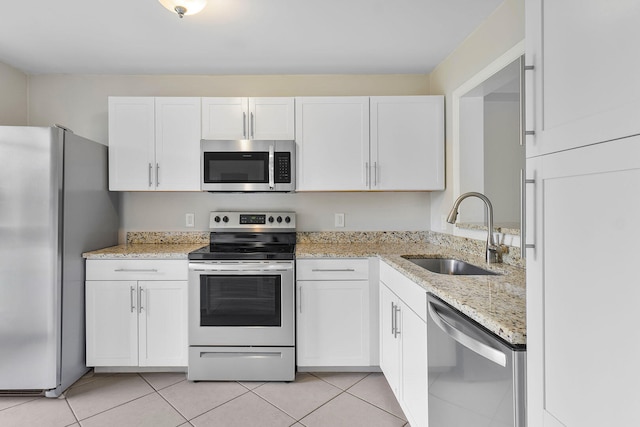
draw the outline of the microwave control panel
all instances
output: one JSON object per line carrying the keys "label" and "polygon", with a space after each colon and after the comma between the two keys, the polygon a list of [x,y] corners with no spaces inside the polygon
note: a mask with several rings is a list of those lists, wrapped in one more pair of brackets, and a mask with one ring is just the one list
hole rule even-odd
{"label": "microwave control panel", "polygon": [[291,183],[291,153],[287,152],[275,152],[274,179],[274,183]]}

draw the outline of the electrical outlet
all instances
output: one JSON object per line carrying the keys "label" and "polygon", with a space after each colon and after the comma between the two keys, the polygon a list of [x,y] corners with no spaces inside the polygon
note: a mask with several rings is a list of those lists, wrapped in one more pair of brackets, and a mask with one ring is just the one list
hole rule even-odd
{"label": "electrical outlet", "polygon": [[188,227],[194,227],[195,225],[195,214],[193,213],[186,213],[185,216],[185,226]]}
{"label": "electrical outlet", "polygon": [[335,213],[335,227],[339,227],[341,228],[345,226],[345,214],[343,213]]}

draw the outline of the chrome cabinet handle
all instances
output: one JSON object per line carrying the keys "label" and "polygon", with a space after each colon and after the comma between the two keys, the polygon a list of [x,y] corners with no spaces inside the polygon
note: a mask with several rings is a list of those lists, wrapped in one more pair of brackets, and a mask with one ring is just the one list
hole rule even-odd
{"label": "chrome cabinet handle", "polygon": [[521,211],[520,238],[520,242],[521,258],[526,259],[526,249],[531,249],[535,248],[535,243],[527,244],[527,236],[526,227],[527,223],[526,218],[526,209],[527,205],[526,198],[526,185],[531,184],[535,185],[535,179],[527,179],[525,170],[521,168],[520,172],[521,200]]}
{"label": "chrome cabinet handle", "polygon": [[150,162],[148,165],[149,168],[148,169],[149,187],[152,187],[153,183],[152,178],[152,165]]}
{"label": "chrome cabinet handle", "polygon": [[139,305],[138,303],[139,313],[141,313],[145,308],[143,305],[143,292],[145,292],[144,296],[146,297],[146,293],[142,287],[140,287],[139,290]]}
{"label": "chrome cabinet handle", "polygon": [[374,183],[374,187],[377,187],[377,177],[378,171],[377,162],[374,162],[374,169],[373,173]]}
{"label": "chrome cabinet handle", "polygon": [[440,329],[456,341],[465,347],[483,357],[501,366],[506,367],[506,355],[501,351],[479,341],[474,338],[467,335],[447,322],[439,313],[433,303],[429,301],[428,306],[429,314],[431,318]]}
{"label": "chrome cabinet handle", "polygon": [[394,338],[397,338],[400,334],[401,332],[398,326],[398,320],[397,315],[400,313],[401,309],[398,304],[397,306],[396,304],[394,312],[395,323],[395,327]]}
{"label": "chrome cabinet handle", "polygon": [[346,268],[344,269],[312,269],[312,272],[353,272],[356,270],[351,268]]}
{"label": "chrome cabinet handle", "polygon": [[254,138],[254,115],[252,111],[250,114],[250,130],[251,138]]}
{"label": "chrome cabinet handle", "polygon": [[136,287],[132,286],[130,288],[130,309],[131,313],[134,313],[136,308],[135,306],[134,299],[135,288]]}
{"label": "chrome cabinet handle", "polygon": [[395,336],[395,305],[392,301],[391,304],[391,334]]}
{"label": "chrome cabinet handle", "polygon": [[243,112],[243,137],[247,138],[246,137],[247,133],[246,128],[246,112]]}
{"label": "chrome cabinet handle", "polygon": [[[532,65],[525,65],[523,68],[524,79],[522,79],[526,81],[523,84],[525,90],[523,91],[524,103],[523,101],[524,115],[524,136],[535,136],[535,124],[534,119],[535,115],[535,111],[534,96],[528,97],[526,95],[526,88],[529,87],[534,88],[534,80],[535,82],[533,72],[536,68]],[[527,78],[527,71],[531,72],[530,84],[528,85],[526,84]],[[526,104],[529,101],[531,104],[529,109]],[[532,90],[531,95],[536,94]],[[527,123],[529,126],[529,130],[527,130]]]}
{"label": "chrome cabinet handle", "polygon": [[158,269],[128,269],[122,268],[120,269],[116,269],[113,271],[118,272],[158,272]]}
{"label": "chrome cabinet handle", "polygon": [[160,164],[156,163],[156,186],[159,186],[160,182],[159,181],[159,165]]}
{"label": "chrome cabinet handle", "polygon": [[302,287],[299,287],[299,312],[302,313],[302,305],[303,295],[303,291]]}
{"label": "chrome cabinet handle", "polygon": [[367,162],[365,162],[365,171],[364,169],[365,175],[365,186],[368,187],[369,187],[369,163]]}

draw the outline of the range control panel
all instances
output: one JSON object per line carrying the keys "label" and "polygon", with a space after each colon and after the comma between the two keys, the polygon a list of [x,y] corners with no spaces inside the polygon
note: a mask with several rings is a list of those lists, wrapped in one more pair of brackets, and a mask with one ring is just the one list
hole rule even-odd
{"label": "range control panel", "polygon": [[209,228],[215,229],[296,229],[295,212],[223,212],[219,211],[210,213],[210,221]]}

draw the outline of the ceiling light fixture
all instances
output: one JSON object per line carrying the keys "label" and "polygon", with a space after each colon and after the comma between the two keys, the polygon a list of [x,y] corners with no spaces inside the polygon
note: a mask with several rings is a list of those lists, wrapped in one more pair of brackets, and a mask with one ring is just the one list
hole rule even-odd
{"label": "ceiling light fixture", "polygon": [[198,13],[206,6],[207,0],[158,0],[164,7],[173,12],[177,13],[180,18],[183,18],[184,15],[192,15]]}

